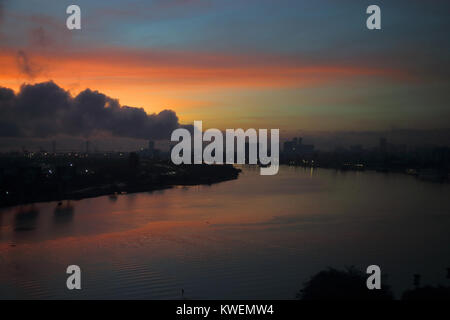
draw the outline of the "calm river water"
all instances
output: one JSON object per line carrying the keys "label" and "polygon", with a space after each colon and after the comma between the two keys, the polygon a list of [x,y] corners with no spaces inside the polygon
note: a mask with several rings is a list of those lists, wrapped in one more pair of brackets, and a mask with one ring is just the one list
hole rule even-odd
{"label": "calm river water", "polygon": [[[320,270],[330,267],[356,266],[363,270],[369,265],[377,263],[398,296],[404,289],[412,287],[413,274],[420,273],[424,284],[446,284],[446,268],[450,266],[450,185],[422,182],[405,175],[364,172],[339,172],[331,170],[282,167],[277,176],[259,176],[259,169],[245,168],[239,179],[208,186],[177,187],[163,191],[87,199],[65,203],[59,208],[56,203],[45,203],[0,210],[0,298],[64,298],[180,299],[182,287],[188,299],[292,299],[305,281]],[[66,290],[66,267],[73,264],[80,265],[82,272],[82,291]]]}

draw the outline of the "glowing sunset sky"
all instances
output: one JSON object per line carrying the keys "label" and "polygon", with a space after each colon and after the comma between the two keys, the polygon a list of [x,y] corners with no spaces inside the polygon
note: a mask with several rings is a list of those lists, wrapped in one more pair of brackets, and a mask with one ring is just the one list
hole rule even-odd
{"label": "glowing sunset sky", "polygon": [[[450,46],[448,42],[450,2],[445,1],[387,1],[376,1],[382,10],[382,31],[370,31],[365,28],[367,1],[206,0],[106,1],[0,0],[0,86],[18,90],[23,83],[36,83],[51,80],[75,95],[88,87],[120,100],[121,104],[144,108],[149,114],[170,108],[176,112],[182,124],[201,119],[206,127],[251,127],[280,128],[284,130],[383,130],[391,128],[426,129],[449,128],[449,100]],[[82,8],[82,31],[66,30],[66,7],[76,3]]]}

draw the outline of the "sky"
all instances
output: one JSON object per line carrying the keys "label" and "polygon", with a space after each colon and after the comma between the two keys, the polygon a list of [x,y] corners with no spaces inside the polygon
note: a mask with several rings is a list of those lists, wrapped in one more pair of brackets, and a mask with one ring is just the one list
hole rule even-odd
{"label": "sky", "polygon": [[[85,0],[0,0],[0,87],[9,88],[18,94],[22,85],[53,81],[61,89],[66,90],[73,98],[88,89],[114,99],[121,106],[141,107],[150,115],[172,110],[181,124],[191,124],[195,120],[202,120],[204,128],[280,128],[282,132],[313,131],[353,131],[358,132],[392,130],[437,130],[450,128],[450,82],[449,1],[373,1],[230,0],[155,0],[151,1]],[[66,27],[66,8],[71,4],[80,5],[82,15],[82,30],[69,31]],[[376,3],[381,9],[382,30],[367,30],[366,25],[366,7]]]}

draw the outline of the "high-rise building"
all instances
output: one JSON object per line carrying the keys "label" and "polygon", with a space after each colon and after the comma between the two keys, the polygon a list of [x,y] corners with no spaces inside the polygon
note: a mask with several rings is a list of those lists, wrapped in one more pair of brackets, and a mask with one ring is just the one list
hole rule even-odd
{"label": "high-rise building", "polygon": [[380,137],[379,146],[380,152],[384,153],[387,152],[387,139],[383,137],[381,139]]}
{"label": "high-rise building", "polygon": [[153,152],[154,150],[154,141],[150,140],[148,142],[148,150],[149,152]]}
{"label": "high-rise building", "polygon": [[289,141],[284,142],[284,145],[283,152],[288,155],[300,155],[312,153],[314,150],[314,145],[308,145],[302,144],[302,137],[296,137]]}

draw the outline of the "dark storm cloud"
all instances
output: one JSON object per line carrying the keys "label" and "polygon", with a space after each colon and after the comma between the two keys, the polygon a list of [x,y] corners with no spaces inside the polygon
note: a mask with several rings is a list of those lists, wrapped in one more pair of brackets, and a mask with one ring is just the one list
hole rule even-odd
{"label": "dark storm cloud", "polygon": [[16,57],[17,59],[18,69],[19,67],[20,72],[27,76],[28,78],[32,79],[40,73],[40,69],[39,67],[32,63],[27,53],[21,50],[19,50]]}
{"label": "dark storm cloud", "polygon": [[99,92],[88,89],[80,93],[76,97],[72,97],[69,93],[52,82],[47,82],[33,85],[23,85],[19,93],[15,95],[12,90],[5,88],[0,88],[0,137],[37,137],[42,138],[60,135],[67,135],[81,137],[87,137],[105,133],[113,136],[143,139],[164,139],[170,137],[171,132],[179,126],[178,119],[174,111],[165,110],[157,114],[147,114],[144,109],[125,106],[121,106],[118,101]]}

